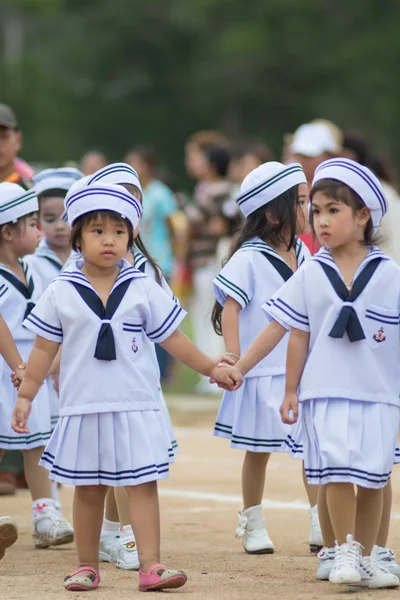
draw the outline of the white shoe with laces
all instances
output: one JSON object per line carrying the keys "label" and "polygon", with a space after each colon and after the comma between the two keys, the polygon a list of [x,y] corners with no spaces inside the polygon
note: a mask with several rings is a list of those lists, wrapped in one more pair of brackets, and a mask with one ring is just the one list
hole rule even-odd
{"label": "white shoe with laces", "polygon": [[126,570],[139,570],[140,563],[136,543],[134,537],[123,536],[119,538],[116,543],[114,548],[117,566],[118,568]]}
{"label": "white shoe with laces", "polygon": [[329,577],[329,581],[334,584],[355,584],[361,582],[361,576],[359,568],[361,560],[361,545],[357,542],[354,541],[352,535],[348,534],[346,538],[346,542],[340,545],[336,544],[335,549],[335,554],[333,566]]}
{"label": "white shoe with laces", "polygon": [[318,509],[317,504],[309,509],[310,523],[310,531],[308,539],[309,547],[311,553],[317,553],[321,550],[323,546],[323,542],[318,513]]}
{"label": "white shoe with laces", "polygon": [[105,562],[116,562],[116,545],[120,538],[120,533],[118,528],[117,532],[104,532],[102,531],[100,539],[99,552],[99,560]]}
{"label": "white shoe with laces", "polygon": [[274,551],[274,546],[269,536],[265,526],[265,522],[261,504],[247,509],[242,508],[239,513],[239,524],[236,531],[236,538],[242,538],[242,545],[247,554],[272,554]]}
{"label": "white shoe with laces", "polygon": [[399,587],[400,581],[398,577],[382,567],[380,565],[375,559],[373,555],[362,558],[359,569],[361,576],[361,581],[358,585],[371,589],[394,588]]}
{"label": "white shoe with laces", "polygon": [[329,580],[329,576],[332,570],[334,562],[335,552],[335,547],[327,548],[329,547],[323,547],[318,554],[319,564],[317,573],[316,578],[318,580]]}
{"label": "white shoe with laces", "polygon": [[396,561],[396,555],[391,549],[384,547],[379,546],[375,546],[371,554],[381,567],[385,568],[388,571],[400,578],[400,565]]}
{"label": "white shoe with laces", "polygon": [[51,499],[42,499],[33,502],[33,516],[32,520],[33,528],[33,539],[35,548],[44,548],[66,544],[74,541],[74,531],[72,525],[65,520],[57,511],[54,501]]}

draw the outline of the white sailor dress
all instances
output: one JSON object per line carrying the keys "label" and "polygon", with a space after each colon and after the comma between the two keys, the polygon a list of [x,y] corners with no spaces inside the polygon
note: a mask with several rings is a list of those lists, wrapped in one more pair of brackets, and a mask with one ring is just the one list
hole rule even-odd
{"label": "white sailor dress", "polygon": [[299,396],[305,471],[309,483],[321,485],[332,482],[346,482],[369,488],[380,488],[385,486],[391,474],[396,449],[399,424],[400,356],[400,268],[377,248],[372,247],[355,275],[352,291],[348,292],[339,270],[327,249],[323,248],[313,257],[265,304],[264,309],[268,316],[288,328],[297,328],[310,334],[309,351],[299,386]]}
{"label": "white sailor dress", "polygon": [[105,307],[94,289],[81,271],[83,261],[79,260],[51,284],[27,319],[26,325],[39,336],[63,344],[60,371],[60,418],[39,464],[50,470],[50,479],[72,485],[130,486],[167,478],[173,454],[169,432],[160,408],[159,377],[153,344],[164,341],[175,331],[186,314],[152,279],[130,266],[127,261],[121,261],[121,269]]}
{"label": "white sailor dress", "polygon": [[[133,249],[134,263],[134,267],[149,276],[157,283],[157,277],[154,268],[144,254],[136,248]],[[174,453],[179,452],[179,447],[166,402],[162,390],[161,383],[159,387],[160,393],[161,411],[163,414],[168,428],[170,432],[171,440],[171,445]],[[178,298],[173,293],[164,276],[161,273],[161,280],[160,284],[162,288],[171,299],[179,305],[180,304]]]}
{"label": "white sailor dress", "polygon": [[[285,392],[285,371],[288,336],[285,337],[274,350],[245,376],[243,385],[235,392],[226,391],[223,396],[213,435],[229,439],[233,448],[257,452],[282,452],[288,449],[282,445],[292,427],[283,423],[279,411]],[[217,301],[223,306],[228,296],[237,301],[243,307],[239,314],[239,331],[241,354],[245,353],[265,325],[265,316],[261,308],[263,303],[294,274],[285,261],[269,246],[259,238],[254,238],[244,244],[231,258],[214,281],[214,291]],[[299,266],[310,255],[301,241],[296,240],[296,252]]]}
{"label": "white sailor dress", "polygon": [[[41,280],[43,292],[60,273],[64,266],[62,262],[55,252],[49,248],[46,237],[41,241],[34,254],[28,255],[24,257],[24,261],[37,273]],[[51,419],[51,427],[53,430],[58,420],[59,412],[59,400],[58,395],[53,385],[51,378],[46,379],[50,401]],[[77,254],[71,253],[71,257]]]}
{"label": "white sailor dress", "polygon": [[[42,386],[39,391],[29,419],[30,434],[18,434],[13,431],[11,425],[12,414],[19,392],[13,387],[10,376],[11,372],[4,359],[0,356],[0,448],[9,449],[27,450],[37,447],[45,446],[51,435],[50,405],[47,385]],[[23,265],[28,287],[4,265],[0,265],[0,312],[8,326],[22,359],[27,362],[36,336],[27,328],[23,324],[24,319],[39,299],[42,291],[40,279],[34,270],[30,269],[28,265],[21,261]]]}

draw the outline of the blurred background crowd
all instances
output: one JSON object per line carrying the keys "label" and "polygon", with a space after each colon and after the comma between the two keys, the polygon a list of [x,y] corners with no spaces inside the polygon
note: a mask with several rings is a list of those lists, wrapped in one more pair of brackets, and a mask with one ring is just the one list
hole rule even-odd
{"label": "blurred background crowd", "polygon": [[[212,330],[209,318],[213,301],[212,280],[219,269],[240,220],[235,201],[242,179],[255,167],[269,160],[301,162],[310,183],[316,166],[330,156],[348,156],[370,167],[384,183],[391,207],[385,221],[382,245],[390,255],[400,262],[399,236],[400,210],[395,168],[399,163],[400,149],[397,64],[400,57],[398,30],[400,3],[395,0],[337,0],[325,3],[318,0],[189,0],[96,0],[3,0],[0,6],[0,122],[0,181],[18,181],[28,187],[34,171],[51,166],[77,166],[87,175],[111,162],[125,160],[137,170],[144,190],[144,212],[140,233],[177,295],[190,309],[190,323],[188,331],[200,348],[213,356],[221,350],[221,343]],[[163,352],[159,357],[163,381],[177,391],[213,392],[207,381],[187,380],[189,374],[176,371]],[[305,240],[314,253],[319,247],[309,234]]]}

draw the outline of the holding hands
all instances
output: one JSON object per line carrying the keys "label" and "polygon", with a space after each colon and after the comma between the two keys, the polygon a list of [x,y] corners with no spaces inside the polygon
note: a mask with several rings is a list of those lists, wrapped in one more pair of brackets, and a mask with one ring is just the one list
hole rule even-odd
{"label": "holding hands", "polygon": [[26,367],[26,363],[22,362],[11,374],[11,380],[15,388],[19,388],[25,374]]}
{"label": "holding hands", "polygon": [[280,412],[283,423],[289,424],[293,424],[297,422],[298,418],[298,397],[296,393],[290,393],[286,394],[283,402],[280,408]]}

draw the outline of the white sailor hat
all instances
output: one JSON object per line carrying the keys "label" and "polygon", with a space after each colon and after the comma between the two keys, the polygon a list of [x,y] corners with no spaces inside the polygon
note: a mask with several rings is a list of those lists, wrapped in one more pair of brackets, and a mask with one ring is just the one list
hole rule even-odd
{"label": "white sailor hat", "polygon": [[54,168],[50,169],[46,169],[40,172],[33,177],[33,181],[36,193],[39,195],[47,191],[55,189],[69,190],[72,185],[83,177],[83,173],[74,168]]}
{"label": "white sailor hat", "polygon": [[302,183],[308,183],[300,163],[294,163],[284,165],[278,162],[272,161],[261,165],[249,173],[242,182],[240,194],[237,198],[236,201],[243,214],[247,217],[259,208],[270,202],[291,188]]}
{"label": "white sailor hat", "polygon": [[127,163],[113,163],[97,171],[86,180],[85,185],[102,184],[118,184],[116,185],[127,184],[134,185],[140,192],[142,195],[142,189],[137,172]]}
{"label": "white sailor hat", "polygon": [[72,226],[79,217],[90,212],[102,210],[108,210],[117,213],[128,220],[135,231],[142,213],[142,208],[140,202],[122,186],[111,184],[99,184],[82,187],[73,193],[69,193],[64,201],[68,219],[68,223]]}
{"label": "white sailor hat", "polygon": [[0,184],[0,225],[17,221],[20,218],[24,216],[38,211],[38,201],[36,193],[34,189],[27,190],[14,183],[4,182]]}
{"label": "white sailor hat", "polygon": [[368,168],[352,160],[344,158],[334,158],[323,162],[317,167],[312,184],[314,186],[317,182],[327,179],[339,181],[351,188],[361,199],[371,211],[371,217],[375,232],[377,231],[383,217],[386,213],[388,209],[388,203],[380,181]]}

